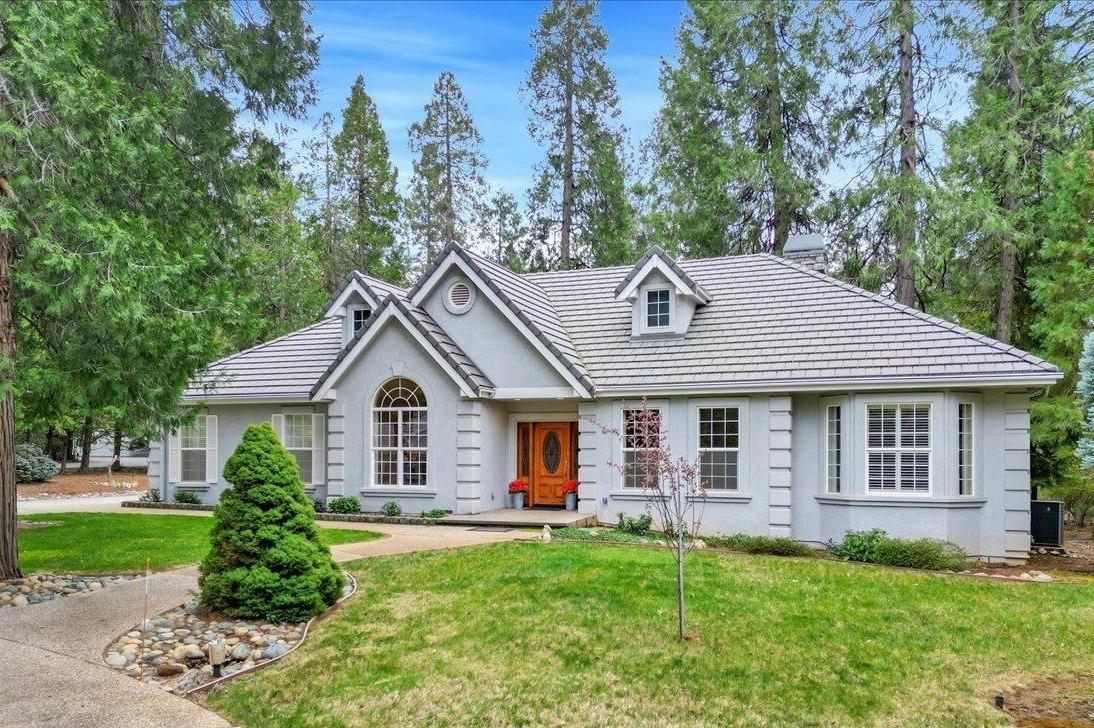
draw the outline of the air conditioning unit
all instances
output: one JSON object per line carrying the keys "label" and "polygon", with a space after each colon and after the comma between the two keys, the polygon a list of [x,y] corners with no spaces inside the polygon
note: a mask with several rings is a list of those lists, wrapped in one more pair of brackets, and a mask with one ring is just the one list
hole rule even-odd
{"label": "air conditioning unit", "polygon": [[1032,546],[1063,547],[1063,503],[1058,501],[1045,501],[1035,500],[1031,502],[1030,525]]}

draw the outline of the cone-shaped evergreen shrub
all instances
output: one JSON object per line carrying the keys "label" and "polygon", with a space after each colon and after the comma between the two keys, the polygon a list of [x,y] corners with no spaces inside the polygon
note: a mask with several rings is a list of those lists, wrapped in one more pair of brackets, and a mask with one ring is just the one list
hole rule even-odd
{"label": "cone-shaped evergreen shrub", "polygon": [[320,542],[313,505],[304,491],[295,460],[281,444],[269,423],[250,425],[224,468],[224,477],[233,487],[223,492],[214,513],[211,550],[201,565],[199,582],[203,607],[239,618],[300,623],[319,613],[339,598],[344,577],[331,560],[329,549]]}

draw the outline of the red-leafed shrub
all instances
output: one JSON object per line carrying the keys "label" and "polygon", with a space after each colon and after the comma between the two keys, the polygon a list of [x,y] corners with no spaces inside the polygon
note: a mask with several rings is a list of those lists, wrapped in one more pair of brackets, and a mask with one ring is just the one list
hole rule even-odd
{"label": "red-leafed shrub", "polygon": [[526,493],[529,488],[528,483],[518,478],[509,483],[508,488],[508,492],[511,494],[522,493]]}
{"label": "red-leafed shrub", "polygon": [[564,495],[577,492],[579,487],[579,481],[575,480],[570,480],[563,484],[561,488],[561,493]]}

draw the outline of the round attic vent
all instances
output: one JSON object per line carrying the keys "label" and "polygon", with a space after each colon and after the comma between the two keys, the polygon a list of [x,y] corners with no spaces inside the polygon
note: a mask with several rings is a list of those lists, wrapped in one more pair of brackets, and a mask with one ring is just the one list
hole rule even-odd
{"label": "round attic vent", "polygon": [[446,298],[446,306],[450,312],[458,314],[466,312],[470,308],[474,301],[474,293],[469,284],[463,281],[457,281],[449,287]]}

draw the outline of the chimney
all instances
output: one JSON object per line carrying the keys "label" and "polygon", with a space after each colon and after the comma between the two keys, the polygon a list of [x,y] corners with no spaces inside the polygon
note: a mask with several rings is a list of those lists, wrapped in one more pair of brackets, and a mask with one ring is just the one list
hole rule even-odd
{"label": "chimney", "polygon": [[812,269],[819,272],[825,272],[825,246],[823,234],[815,233],[814,234],[794,235],[789,236],[785,245],[782,256],[786,259]]}

